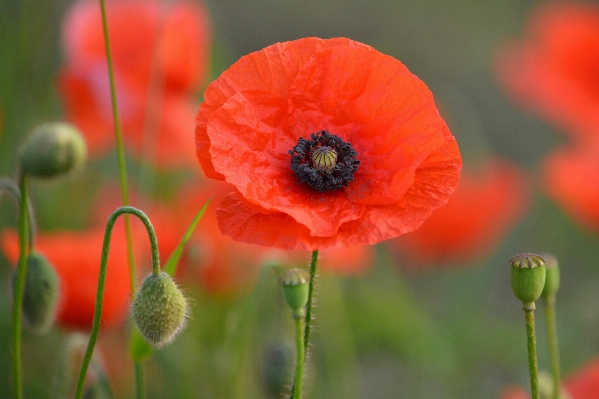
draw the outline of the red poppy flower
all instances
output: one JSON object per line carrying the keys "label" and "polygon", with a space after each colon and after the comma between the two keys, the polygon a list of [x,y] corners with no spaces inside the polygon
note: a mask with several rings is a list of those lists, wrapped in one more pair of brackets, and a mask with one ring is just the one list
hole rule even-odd
{"label": "red poppy flower", "polygon": [[516,222],[524,211],[528,198],[524,174],[517,168],[506,162],[497,160],[490,160],[476,171],[465,171],[455,192],[446,205],[436,210],[423,224],[419,229],[389,242],[390,246],[401,253],[403,259],[408,259],[401,265],[408,267],[420,267],[428,265],[454,263],[472,260],[485,255],[498,245],[502,238]]}
{"label": "red poppy flower", "polygon": [[546,191],[554,199],[575,219],[580,223],[595,231],[599,231],[599,186],[589,183],[599,181],[599,141],[592,144],[570,148],[561,149],[548,156],[543,164]]}
{"label": "red poppy flower", "polygon": [[[563,386],[572,399],[599,399],[599,359],[594,359],[573,375],[564,381]],[[528,399],[530,396],[521,388],[514,386],[505,391],[501,396],[501,399]]]}
{"label": "red poppy flower", "polygon": [[[155,161],[161,166],[168,167],[183,166],[195,163],[193,151],[185,152],[189,131],[186,122],[195,113],[193,96],[206,77],[210,29],[206,10],[198,3],[176,2],[169,4],[153,0],[141,1],[108,1],[107,14],[122,129],[127,148],[138,156],[148,148],[156,148]],[[100,9],[96,1],[83,1],[75,5],[68,13],[63,30],[63,41],[66,57],[66,65],[61,72],[58,82],[67,118],[81,129],[87,138],[90,154],[94,156],[104,155],[114,144],[114,133],[109,86]]]}
{"label": "red poppy flower", "polygon": [[327,247],[373,244],[415,229],[438,207],[444,204],[457,184],[462,161],[456,143],[435,107],[431,93],[402,63],[367,46],[344,38],[330,39],[307,38],[284,43],[278,43],[241,58],[208,87],[197,116],[196,139],[197,155],[207,176],[229,182],[237,189],[224,199],[217,211],[220,230],[235,240],[279,248],[312,250]]}
{"label": "red poppy flower", "polygon": [[[36,240],[36,250],[47,258],[55,268],[59,279],[59,297],[57,323],[66,329],[85,330],[91,329],[95,306],[104,230],[99,228],[91,230],[78,232],[62,232],[39,234]],[[128,314],[131,292],[130,287],[126,247],[123,227],[116,225],[114,231],[109,255],[101,324],[102,328],[119,326]],[[18,238],[15,232],[6,230],[0,234],[0,244],[7,258],[15,265],[19,256]]]}
{"label": "red poppy flower", "polygon": [[548,2],[538,7],[529,19],[523,39],[505,46],[497,55],[496,69],[499,79],[516,100],[538,112],[542,116],[579,136],[594,135],[599,134],[599,85],[597,79],[599,72],[599,8],[595,5],[570,2]]}

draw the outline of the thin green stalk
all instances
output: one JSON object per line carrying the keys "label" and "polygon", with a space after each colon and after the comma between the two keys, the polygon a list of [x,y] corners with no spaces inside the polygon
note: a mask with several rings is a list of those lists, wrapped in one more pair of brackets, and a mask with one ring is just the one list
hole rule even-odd
{"label": "thin green stalk", "polygon": [[[12,196],[20,207],[21,201],[21,195],[20,190],[18,186],[12,179],[8,178],[0,178],[0,198],[3,193],[8,193]],[[27,197],[28,221],[29,228],[28,239],[28,250],[30,253],[33,248],[34,240],[36,233],[36,227],[35,218],[32,207],[31,203]]]}
{"label": "thin green stalk", "polygon": [[99,331],[103,304],[103,298],[106,275],[107,263],[113,226],[119,216],[123,214],[132,214],[140,219],[145,226],[150,240],[152,255],[152,272],[156,275],[160,274],[160,265],[157,238],[153,227],[147,216],[140,210],[136,208],[128,206],[122,206],[113,212],[109,218],[106,226],[102,250],[101,260],[96,299],[96,303],[91,333],[80,371],[76,393],[76,399],[81,399],[83,392],[85,378],[93,352]]}
{"label": "thin green stalk", "polygon": [[304,335],[304,346],[305,350],[304,357],[306,356],[308,347],[311,328],[312,315],[313,299],[314,288],[316,276],[317,268],[318,254],[318,250],[314,250],[312,254],[311,262],[310,267],[310,272],[309,293],[308,302],[306,308],[306,319]]}
{"label": "thin green stalk", "polygon": [[296,354],[297,356],[294,383],[293,388],[293,399],[301,399],[302,395],[302,388],[305,358],[305,347],[302,333],[305,328],[305,319],[301,317],[296,319]]}
{"label": "thin green stalk", "polygon": [[13,371],[14,399],[22,399],[23,395],[22,390],[21,354],[22,306],[23,302],[27,270],[27,239],[28,233],[27,228],[28,224],[27,179],[26,175],[21,173],[19,178],[20,192],[20,201],[18,230],[20,251],[13,294],[13,312],[12,316],[13,320],[12,338],[13,344]]}
{"label": "thin green stalk", "polygon": [[559,399],[561,390],[561,379],[559,351],[556,322],[555,313],[555,304],[556,300],[554,295],[545,299],[545,310],[547,333],[551,366],[553,378],[553,390],[552,399]]}
{"label": "thin green stalk", "polygon": [[[121,190],[123,206],[129,205],[129,200],[126,163],[118,109],[116,89],[111,51],[107,18],[106,13],[105,0],[99,0],[101,9],[104,39],[109,77],[112,110],[114,123],[115,135],[120,177]],[[125,214],[125,230],[127,249],[131,290],[133,295],[136,290],[136,282],[137,282],[132,243],[130,219]]]}
{"label": "thin green stalk", "polygon": [[143,374],[143,366],[141,362],[139,361],[135,361],[134,364],[135,374],[136,384],[136,396],[137,398],[141,398],[145,397],[145,388],[143,382],[144,381]]}
{"label": "thin green stalk", "polygon": [[[119,115],[113,66],[109,36],[109,32],[105,4],[105,0],[99,0],[101,9],[103,30],[108,70],[110,86],[111,100],[118,160],[121,189],[122,202],[124,206],[129,205],[129,199],[126,162]],[[137,281],[133,249],[130,218],[125,214],[124,225],[125,223],[125,236],[129,269],[131,294],[134,295],[137,288]],[[139,396],[143,391],[143,380],[139,379],[143,377],[141,366],[136,360],[135,365],[136,372],[135,377],[136,391],[138,394],[137,398],[142,399],[144,396]]]}
{"label": "thin green stalk", "polygon": [[540,399],[539,388],[536,343],[534,311],[534,307],[524,307],[526,324],[528,357],[530,381],[531,385],[531,393],[532,399]]}

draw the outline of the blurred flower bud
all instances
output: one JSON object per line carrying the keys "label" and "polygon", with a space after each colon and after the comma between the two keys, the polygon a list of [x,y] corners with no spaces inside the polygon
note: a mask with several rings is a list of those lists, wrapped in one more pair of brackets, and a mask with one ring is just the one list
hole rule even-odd
{"label": "blurred flower bud", "polygon": [[545,260],[539,255],[526,253],[517,255],[510,260],[511,268],[511,285],[515,296],[522,301],[526,308],[534,309],[534,303],[540,296],[543,290],[545,284],[546,274]]}
{"label": "blurred flower bud", "polygon": [[40,254],[33,252],[27,256],[27,271],[23,301],[23,313],[25,324],[31,331],[37,334],[42,334],[47,332],[52,326],[55,319],[59,290],[59,284],[57,275],[52,265],[48,262],[46,258]]}
{"label": "blurred flower bud", "polygon": [[558,263],[557,259],[553,255],[549,254],[544,254],[541,256],[545,259],[546,265],[546,278],[544,287],[542,295],[546,300],[555,296],[559,289],[560,283],[560,275]]}
{"label": "blurred flower bud", "polygon": [[85,141],[79,132],[73,125],[62,122],[55,122],[43,124],[35,128],[22,147],[19,158],[22,172],[28,175],[40,178],[50,178],[68,172],[81,166],[85,161],[87,157],[87,153]]}
{"label": "blurred flower bud", "polygon": [[280,398],[287,394],[289,390],[290,377],[293,371],[294,359],[293,352],[289,345],[282,342],[275,342],[268,345],[265,349],[262,359],[262,372],[264,388],[267,393],[269,398]]}
{"label": "blurred flower bud", "polygon": [[280,282],[283,287],[283,292],[286,302],[292,310],[293,318],[298,319],[305,316],[305,307],[308,301],[309,289],[308,283],[310,277],[308,273],[301,269],[295,268],[286,271],[280,278]]}
{"label": "blurred flower bud", "polygon": [[140,289],[135,295],[132,306],[132,317],[140,332],[149,343],[159,347],[171,342],[184,328],[188,310],[187,301],[178,287],[167,273],[162,272],[158,275],[150,274],[145,278]]}

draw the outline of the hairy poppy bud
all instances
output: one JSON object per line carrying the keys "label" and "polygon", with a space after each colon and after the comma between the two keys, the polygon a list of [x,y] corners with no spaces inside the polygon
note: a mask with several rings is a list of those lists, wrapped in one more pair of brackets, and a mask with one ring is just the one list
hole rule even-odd
{"label": "hairy poppy bud", "polygon": [[554,297],[559,289],[560,283],[560,275],[558,263],[557,259],[553,255],[549,254],[544,254],[541,256],[545,259],[546,265],[546,278],[542,296],[547,299]]}
{"label": "hairy poppy bud", "polygon": [[132,317],[140,332],[149,343],[159,347],[172,341],[184,328],[188,310],[187,301],[178,287],[167,273],[163,272],[157,275],[152,273],[145,278],[140,289],[135,295],[132,306]]}
{"label": "hairy poppy bud", "polygon": [[511,268],[511,284],[515,296],[522,301],[525,307],[534,309],[534,303],[540,296],[543,290],[545,284],[546,274],[545,260],[539,255],[526,253],[517,255],[510,260]]}
{"label": "hairy poppy bud", "polygon": [[49,263],[45,257],[37,253],[33,252],[27,256],[27,271],[23,301],[23,308],[22,308],[25,324],[31,331],[38,334],[42,334],[46,332],[52,327],[55,317],[59,291],[58,284],[58,278],[53,266]]}
{"label": "hairy poppy bud", "polygon": [[85,141],[79,132],[73,125],[62,122],[55,122],[43,124],[35,128],[24,144],[21,150],[19,159],[22,172],[28,175],[41,178],[50,178],[70,171],[81,166],[85,161],[87,157],[87,153]]}
{"label": "hairy poppy bud", "polygon": [[292,310],[293,318],[298,319],[305,316],[305,307],[308,300],[309,290],[308,283],[310,277],[308,273],[301,269],[295,268],[286,271],[280,278],[280,281],[283,287],[283,292],[286,302]]}

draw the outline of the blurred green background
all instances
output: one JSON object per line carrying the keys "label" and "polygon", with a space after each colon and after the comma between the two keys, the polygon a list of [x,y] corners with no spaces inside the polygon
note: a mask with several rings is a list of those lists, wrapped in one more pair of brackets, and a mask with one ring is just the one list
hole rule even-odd
{"label": "blurred green background", "polygon": [[[376,263],[366,274],[350,277],[323,274],[318,286],[315,330],[307,379],[307,398],[338,399],[367,398],[497,398],[506,385],[516,383],[528,388],[524,322],[521,305],[511,294],[508,259],[520,252],[551,252],[561,261],[562,279],[557,308],[563,372],[566,376],[599,353],[599,314],[598,235],[578,226],[555,204],[531,184],[533,199],[528,212],[496,249],[482,260],[449,268],[405,272],[396,266],[384,247],[378,247]],[[539,160],[560,142],[560,135],[551,126],[511,104],[495,81],[491,65],[498,45],[521,34],[526,17],[538,1],[508,0],[364,0],[346,1],[324,0],[208,0],[207,4],[213,25],[211,80],[241,56],[276,42],[312,36],[325,38],[343,36],[362,42],[399,59],[429,86],[466,158],[480,151],[491,151],[520,165],[535,177]],[[256,291],[233,298],[212,297],[192,288],[193,316],[186,331],[170,346],[157,352],[147,364],[149,398],[263,398],[264,361],[269,348],[287,348],[292,341],[292,322],[282,302],[275,273],[265,270]],[[15,176],[16,150],[28,131],[41,122],[61,119],[61,109],[54,78],[61,63],[60,28],[69,0],[0,0],[0,176]],[[94,178],[117,179],[116,157],[93,163],[87,171],[60,182],[32,184],[41,229],[78,228],[85,224],[85,215],[95,192]],[[64,335],[58,328],[42,338],[24,332],[25,398],[47,398]],[[10,292],[11,266],[1,257],[0,274],[0,397],[10,396]],[[540,368],[549,369],[543,318],[539,315],[537,324]],[[17,225],[13,202],[0,201],[0,227]],[[131,386],[116,386],[117,397],[133,397]],[[119,332],[113,333],[117,345],[126,345]],[[190,120],[190,146],[194,125]]]}

